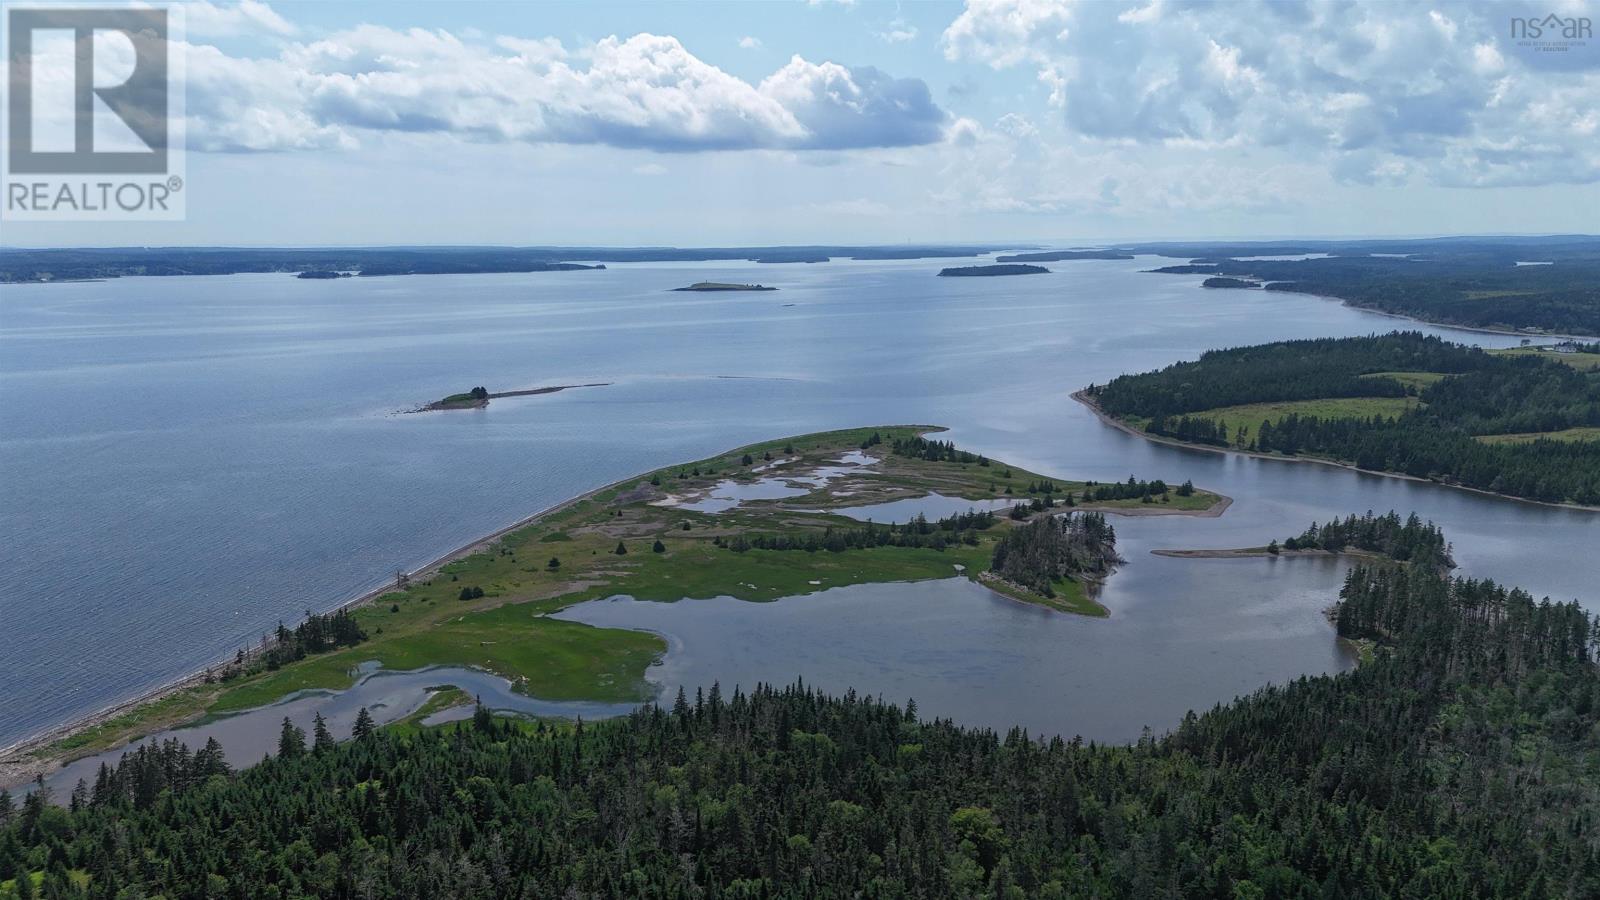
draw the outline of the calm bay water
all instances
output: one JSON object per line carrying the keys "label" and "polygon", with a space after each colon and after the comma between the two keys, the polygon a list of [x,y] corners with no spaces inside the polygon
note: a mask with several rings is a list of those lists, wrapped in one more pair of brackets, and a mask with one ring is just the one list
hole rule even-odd
{"label": "calm bay water", "polygon": [[[1061,477],[1191,479],[1237,500],[1223,518],[1117,520],[1129,561],[1104,593],[1110,621],[1071,620],[1083,665],[1068,673],[1041,651],[1017,670],[1043,665],[1033,692],[1104,693],[1141,725],[1168,728],[1188,705],[1206,706],[1263,683],[1336,665],[1330,630],[1312,635],[1319,655],[1275,650],[1281,638],[1309,629],[1337,586],[1337,574],[1251,561],[1181,561],[1149,557],[1148,548],[1258,545],[1331,515],[1400,508],[1442,523],[1466,574],[1492,577],[1561,599],[1584,598],[1599,573],[1600,517],[1318,466],[1237,458],[1154,445],[1103,426],[1067,395],[1082,385],[1192,357],[1210,347],[1389,330],[1402,323],[1300,295],[1198,290],[1198,277],[1140,274],[1156,260],[1062,262],[1049,277],[938,280],[939,260],[789,266],[653,264],[586,272],[302,281],[279,274],[0,287],[0,746],[229,656],[276,625],[334,605],[475,536],[612,479],[764,438],[827,428],[890,422],[945,423],[959,444]],[[803,675],[816,683],[918,700],[926,713],[962,716],[978,707],[952,686],[942,699],[913,689],[909,643],[877,668],[838,654],[777,656],[768,680]],[[702,632],[660,610],[619,604],[604,613],[675,637],[689,678],[721,677]],[[480,383],[496,390],[605,381],[612,386],[494,402],[487,410],[413,415],[394,413]],[[1043,701],[1002,705],[1019,723],[1110,735],[1125,724],[1090,704]],[[939,610],[969,609],[980,633],[1036,612],[958,596],[939,599]],[[697,280],[759,281],[782,288],[766,294],[668,294],[667,290]],[[1175,701],[1167,681],[1231,667],[1238,677],[1194,677]],[[1515,339],[1423,329],[1497,347]],[[724,684],[742,680],[738,652],[727,655]],[[733,627],[756,611],[720,610]],[[831,618],[856,609],[829,596]],[[997,679],[1007,668],[997,661],[980,675]],[[1274,607],[1274,583],[1294,598]],[[1104,660],[1081,649],[1116,646]]]}

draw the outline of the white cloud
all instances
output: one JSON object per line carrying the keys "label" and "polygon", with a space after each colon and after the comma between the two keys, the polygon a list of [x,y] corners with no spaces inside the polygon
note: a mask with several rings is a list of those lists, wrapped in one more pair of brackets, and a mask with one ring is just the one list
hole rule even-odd
{"label": "white cloud", "polygon": [[[1585,123],[1595,121],[1600,104],[1600,52],[1532,53],[1509,40],[1508,23],[1527,3],[1453,3],[1441,9],[1383,2],[1326,3],[1248,2],[1191,4],[1156,0],[1140,5],[1064,0],[971,0],[942,36],[946,58],[1033,69],[1070,131],[1094,140],[1202,148],[1281,147],[1309,153],[1342,179],[1373,182],[1415,177],[1446,184],[1486,185],[1600,181],[1600,170]],[[1588,0],[1569,0],[1564,15],[1595,14]]]}
{"label": "white cloud", "polygon": [[884,31],[876,32],[876,37],[884,42],[893,44],[913,41],[919,33],[917,28],[900,18],[896,18],[890,22]]}
{"label": "white cloud", "polygon": [[893,78],[874,68],[810,62],[798,56],[756,86],[697,58],[674,37],[641,33],[625,39],[614,36],[570,50],[556,40],[501,37],[487,43],[439,30],[400,30],[364,25],[314,41],[289,44],[275,58],[236,58],[209,46],[193,46],[189,59],[191,133],[199,150],[273,150],[354,145],[370,132],[446,134],[472,141],[593,144],[671,151],[734,149],[835,149],[916,145],[941,141],[948,115],[933,102],[922,80]]}
{"label": "white cloud", "polygon": [[281,36],[294,35],[298,28],[271,9],[269,5],[258,0],[243,0],[231,6],[220,6],[206,0],[194,0],[182,5],[185,29],[188,35],[198,37],[226,37],[242,35],[257,35],[264,31]]}
{"label": "white cloud", "polygon": [[738,42],[738,46],[743,49],[760,49],[763,45],[762,41],[758,38],[753,36],[743,36]]}

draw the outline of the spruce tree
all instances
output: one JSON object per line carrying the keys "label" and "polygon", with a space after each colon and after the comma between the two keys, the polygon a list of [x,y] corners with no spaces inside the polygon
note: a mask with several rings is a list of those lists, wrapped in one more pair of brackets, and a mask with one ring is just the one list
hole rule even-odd
{"label": "spruce tree", "polygon": [[363,706],[359,711],[352,730],[352,736],[356,739],[364,739],[374,733],[376,727],[374,721],[367,708]]}
{"label": "spruce tree", "polygon": [[314,716],[313,729],[313,751],[320,753],[332,749],[335,743],[334,739],[327,727],[324,719],[319,710]]}
{"label": "spruce tree", "polygon": [[297,758],[305,753],[305,731],[299,728],[286,716],[283,720],[278,747],[278,754],[280,758],[287,759]]}

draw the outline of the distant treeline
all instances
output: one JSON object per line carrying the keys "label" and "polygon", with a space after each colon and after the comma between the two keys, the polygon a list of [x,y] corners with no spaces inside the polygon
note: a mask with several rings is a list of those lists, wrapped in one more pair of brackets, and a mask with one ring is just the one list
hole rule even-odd
{"label": "distant treeline", "polygon": [[1011,528],[994,547],[990,571],[1006,580],[1048,598],[1055,596],[1054,583],[1063,580],[1075,580],[1084,575],[1103,575],[1120,560],[1115,551],[1115,530],[1101,514],[1089,512],[1062,516],[1048,516]]}
{"label": "distant treeline", "polygon": [[[1600,334],[1600,237],[1558,236],[1546,238],[1459,238],[1418,241],[1308,242],[1293,245],[1211,244],[1141,244],[1135,251],[1196,258],[1193,264],[1156,270],[1244,277],[1267,281],[1267,290],[1290,291],[1338,298],[1355,306],[1449,324],[1592,334]],[[1331,253],[1332,257],[1300,260],[1235,259],[1231,257]],[[1544,265],[1521,265],[1517,262],[1549,263]]]}
{"label": "distant treeline", "polygon": [[354,271],[362,275],[453,274],[539,271],[590,268],[569,261],[628,262],[747,260],[766,263],[815,262],[834,257],[861,259],[903,259],[977,256],[1005,248],[989,246],[835,246],[719,248],[480,247],[392,247],[327,249],[295,248],[152,248],[0,249],[0,283],[97,279],[136,276],[218,275],[255,272],[325,272]]}
{"label": "distant treeline", "polygon": [[1128,897],[1600,897],[1600,775],[1592,763],[1600,719],[1600,680],[1594,667],[1597,625],[1577,603],[1553,604],[1484,581],[1452,580],[1422,566],[1356,566],[1345,580],[1336,618],[1339,634],[1375,643],[1373,656],[1351,672],[1294,679],[1185,718],[1172,734],[1118,746],[964,727],[851,692],[831,698],[803,685],[723,693],[718,686],[613,720],[576,724],[496,719],[481,711],[468,722],[421,730],[379,729],[229,774],[222,759],[166,747],[135,751],[66,809],[36,791],[19,802],[0,792],[0,885],[4,897],[727,897]]}
{"label": "distant treeline", "polygon": [[[1342,520],[1334,519],[1322,524],[1313,523],[1299,536],[1287,538],[1281,548],[1290,551],[1304,549],[1338,552],[1353,549],[1380,554],[1398,561],[1409,562],[1430,569],[1444,571],[1455,567],[1455,562],[1441,530],[1431,522],[1424,522],[1414,513],[1404,520],[1394,511],[1380,516],[1369,512],[1359,517],[1353,514]],[[1275,552],[1279,543],[1274,540],[1268,549]]]}
{"label": "distant treeline", "polygon": [[[1412,331],[1373,337],[1295,341],[1208,352],[1197,361],[1177,364],[1156,372],[1120,377],[1088,392],[1104,411],[1116,416],[1148,418],[1148,432],[1198,442],[1261,451],[1324,456],[1373,470],[1398,472],[1536,500],[1600,503],[1600,442],[1541,440],[1522,443],[1484,443],[1473,435],[1519,434],[1600,425],[1600,371],[1584,372],[1539,355],[1497,356]],[[1291,414],[1278,421],[1214,423],[1191,413],[1243,404],[1348,397],[1402,397],[1416,393],[1422,404],[1401,416],[1329,419]],[[1433,372],[1453,375],[1418,390],[1392,378],[1371,376],[1389,372]]]}

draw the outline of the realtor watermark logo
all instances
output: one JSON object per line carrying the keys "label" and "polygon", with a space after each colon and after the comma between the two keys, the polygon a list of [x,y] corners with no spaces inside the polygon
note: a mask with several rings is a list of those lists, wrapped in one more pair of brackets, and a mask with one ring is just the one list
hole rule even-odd
{"label": "realtor watermark logo", "polygon": [[1592,21],[1587,17],[1565,17],[1552,13],[1542,18],[1532,17],[1513,17],[1509,19],[1510,37],[1521,47],[1540,52],[1564,52],[1585,47],[1593,37]]}
{"label": "realtor watermark logo", "polygon": [[0,156],[0,221],[139,221],[183,219],[185,212],[181,7],[115,5],[5,6],[4,133]]}

